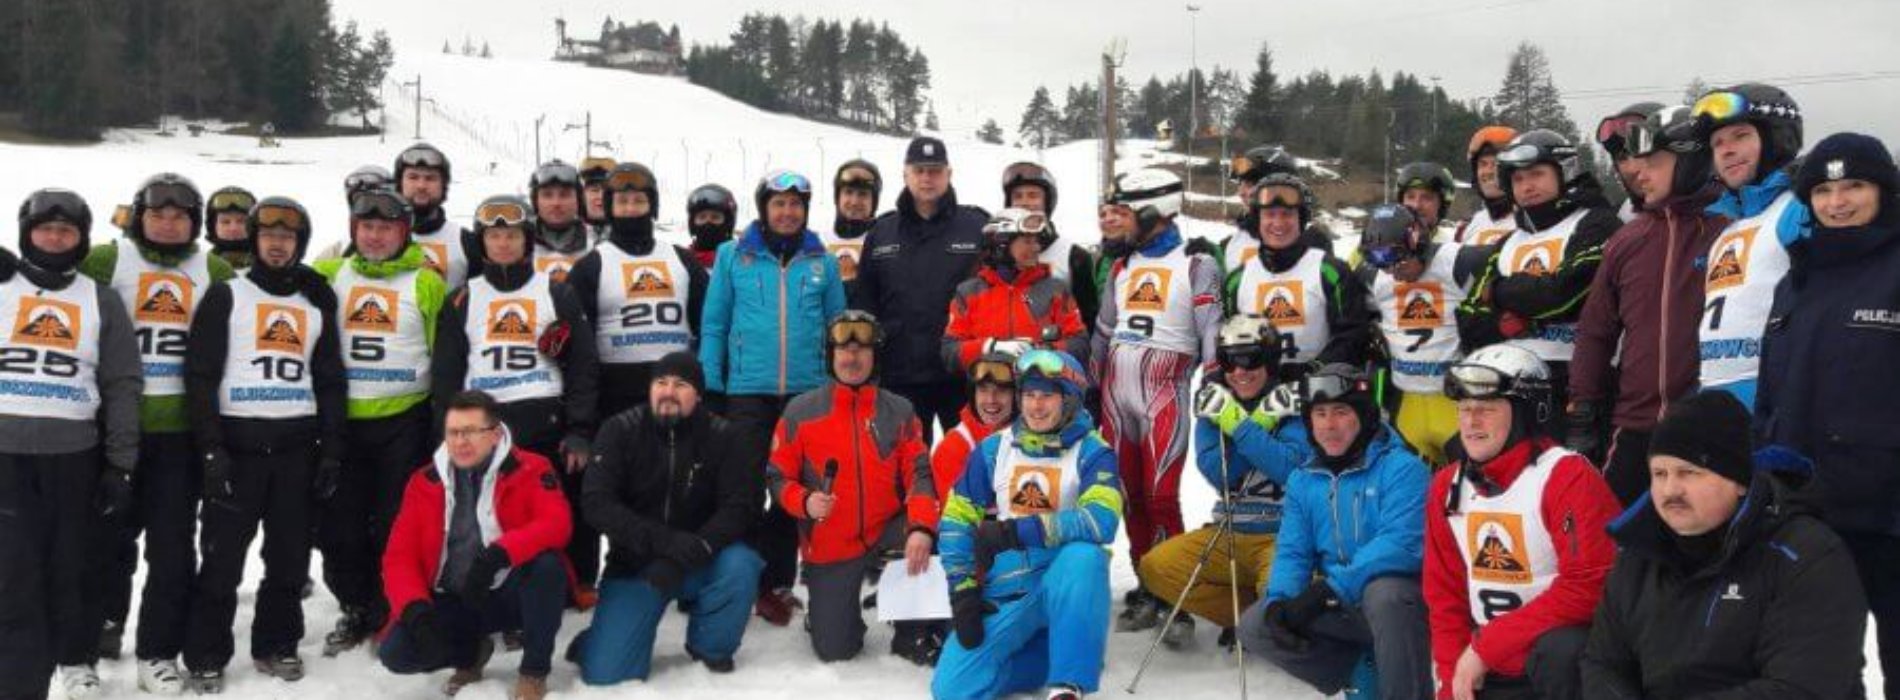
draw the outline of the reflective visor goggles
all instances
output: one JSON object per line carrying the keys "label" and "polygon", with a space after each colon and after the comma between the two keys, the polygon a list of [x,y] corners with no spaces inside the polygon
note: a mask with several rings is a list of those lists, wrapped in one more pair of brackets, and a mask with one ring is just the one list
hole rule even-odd
{"label": "reflective visor goggles", "polygon": [[255,197],[249,193],[233,191],[225,191],[212,194],[209,204],[208,210],[215,213],[230,212],[246,213],[256,202]]}
{"label": "reflective visor goggles", "polygon": [[827,330],[830,345],[837,346],[852,344],[868,347],[875,347],[878,343],[878,326],[873,322],[867,320],[846,318],[833,322]]}
{"label": "reflective visor goggles", "polygon": [[1646,120],[1642,115],[1623,114],[1605,118],[1597,126],[1596,141],[1613,156],[1628,155],[1627,143],[1632,129]]}
{"label": "reflective visor goggles", "polygon": [[808,196],[812,193],[812,187],[810,181],[805,177],[795,172],[784,171],[771,176],[765,183],[765,189],[770,193],[795,193]]}
{"label": "reflective visor goggles", "polygon": [[1718,124],[1724,124],[1739,118],[1745,114],[1756,109],[1747,97],[1739,93],[1730,91],[1710,92],[1696,100],[1692,108],[1692,115],[1699,118],[1705,117]]}
{"label": "reflective visor goggles", "polygon": [[1048,223],[1047,217],[1038,213],[1032,213],[1019,219],[1004,217],[994,218],[984,226],[983,233],[990,235],[1010,235],[1023,234],[1034,235],[1043,233],[1047,229]]}
{"label": "reflective visor goggles", "polygon": [[81,227],[90,225],[90,214],[89,207],[77,193],[67,190],[43,190],[32,193],[27,202],[25,218],[41,222],[57,220],[67,222]]}
{"label": "reflective visor goggles", "polygon": [[350,199],[351,218],[402,221],[408,221],[407,206],[388,191],[373,191],[358,194]]}
{"label": "reflective visor goggles", "polygon": [[252,213],[252,217],[255,221],[258,229],[271,228],[283,228],[295,231],[303,230],[307,224],[304,213],[293,207],[274,205],[266,205],[256,208]]}
{"label": "reflective visor goggles", "polygon": [[145,208],[150,209],[173,207],[194,211],[202,205],[199,193],[193,188],[187,185],[169,182],[159,182],[148,186],[142,194]]}
{"label": "reflective visor goggles", "polygon": [[1519,168],[1530,166],[1548,158],[1548,153],[1546,149],[1536,144],[1525,143],[1502,150],[1497,156],[1497,160],[1501,164]]}
{"label": "reflective visor goggles", "polygon": [[442,172],[447,171],[447,164],[442,154],[432,149],[424,148],[410,148],[399,154],[397,160],[398,164],[404,167],[416,167],[432,169]]}
{"label": "reflective visor goggles", "polygon": [[1377,269],[1387,269],[1404,261],[1412,256],[1412,251],[1402,246],[1392,245],[1363,249],[1363,260]]}
{"label": "reflective visor goggles", "polygon": [[617,169],[608,174],[606,181],[606,189],[611,192],[632,191],[642,191],[654,189],[653,178],[643,169]]}
{"label": "reflective visor goggles", "polygon": [[1254,193],[1252,204],[1255,209],[1279,208],[1292,209],[1301,208],[1302,198],[1297,192],[1288,192],[1286,187],[1268,185],[1261,187]]}
{"label": "reflective visor goggles", "polygon": [[578,189],[581,185],[579,172],[572,166],[565,163],[551,163],[539,167],[533,174],[532,181],[537,188],[553,185],[563,185]]}
{"label": "reflective visor goggles", "polygon": [[511,201],[485,203],[478,207],[475,216],[475,223],[479,226],[493,227],[497,226],[510,227],[524,226],[529,219],[530,213],[526,207],[520,203]]}
{"label": "reflective visor goggles", "polygon": [[388,186],[390,180],[380,173],[370,172],[353,173],[346,177],[345,184],[346,192],[353,193]]}
{"label": "reflective visor goggles", "polygon": [[1041,379],[1053,381],[1065,381],[1081,389],[1086,389],[1089,385],[1087,378],[1075,372],[1061,354],[1054,351],[1043,349],[1036,349],[1025,353],[1016,360],[1016,373],[1020,381],[1025,382],[1032,379]]}
{"label": "reflective visor goggles", "polygon": [[1005,188],[1027,182],[1049,182],[1053,180],[1048,171],[1040,165],[1026,162],[1018,162],[1005,169],[1003,176],[1003,184]]}
{"label": "reflective visor goggles", "polygon": [[1217,359],[1224,368],[1250,370],[1265,367],[1271,362],[1273,353],[1258,343],[1245,345],[1223,346],[1217,348]]}
{"label": "reflective visor goggles", "polygon": [[866,169],[853,167],[838,174],[835,185],[839,189],[849,188],[860,189],[868,192],[880,187],[879,179]]}
{"label": "reflective visor goggles", "polygon": [[1453,400],[1504,398],[1515,389],[1512,377],[1493,367],[1475,364],[1458,363],[1450,366],[1445,374],[1444,395]]}
{"label": "reflective visor goggles", "polygon": [[1310,406],[1320,403],[1343,401],[1354,393],[1364,393],[1369,391],[1369,385],[1366,380],[1331,374],[1312,374],[1301,380],[1299,387],[1303,405]]}
{"label": "reflective visor goggles", "polygon": [[989,384],[1014,387],[1016,376],[1013,365],[1009,362],[1001,360],[980,360],[971,366],[970,377],[972,384]]}

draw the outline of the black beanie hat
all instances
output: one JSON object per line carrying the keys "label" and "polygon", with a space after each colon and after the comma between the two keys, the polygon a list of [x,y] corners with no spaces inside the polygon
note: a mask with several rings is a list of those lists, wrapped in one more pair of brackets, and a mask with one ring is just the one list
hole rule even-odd
{"label": "black beanie hat", "polygon": [[1823,182],[1838,180],[1862,180],[1873,184],[1881,189],[1884,199],[1890,199],[1900,193],[1900,173],[1896,173],[1896,166],[1891,154],[1883,143],[1874,137],[1856,133],[1843,132],[1834,134],[1821,141],[1803,160],[1794,177],[1794,194],[1805,205],[1810,204],[1810,191]]}
{"label": "black beanie hat", "polygon": [[695,354],[685,351],[676,351],[667,354],[657,361],[652,373],[654,379],[668,376],[680,378],[690,384],[698,391],[703,392],[705,384],[703,371]]}
{"label": "black beanie hat", "polygon": [[1665,455],[1682,459],[1744,486],[1750,484],[1753,465],[1750,431],[1751,413],[1733,394],[1720,390],[1708,390],[1688,396],[1673,403],[1652,434],[1649,450],[1649,456]]}

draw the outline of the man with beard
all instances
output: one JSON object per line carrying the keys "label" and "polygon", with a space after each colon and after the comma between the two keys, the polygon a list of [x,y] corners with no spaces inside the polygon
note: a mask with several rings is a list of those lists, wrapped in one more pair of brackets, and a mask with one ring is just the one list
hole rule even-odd
{"label": "man with beard", "polygon": [[563,282],[575,263],[592,249],[594,238],[589,226],[581,215],[581,183],[579,171],[573,166],[557,159],[542,165],[531,174],[528,195],[535,211],[536,223],[534,230],[533,264],[536,272],[548,275],[552,281]]}
{"label": "man with beard", "polygon": [[419,142],[398,154],[392,173],[399,192],[414,210],[413,242],[422,247],[430,267],[438,273],[450,289],[459,288],[471,274],[479,274],[479,269],[470,269],[479,264],[481,242],[460,226],[448,221],[443,208],[452,178],[451,163],[440,150],[429,144]]}

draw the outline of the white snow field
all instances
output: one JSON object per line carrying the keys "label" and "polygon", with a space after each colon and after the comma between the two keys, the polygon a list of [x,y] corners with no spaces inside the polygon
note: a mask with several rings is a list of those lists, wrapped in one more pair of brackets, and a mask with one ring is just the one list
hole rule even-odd
{"label": "white snow field", "polygon": [[[308,207],[317,226],[312,251],[343,238],[348,222],[340,185],[347,172],[362,164],[388,165],[415,132],[413,96],[397,84],[421,76],[426,98],[420,133],[449,154],[455,168],[448,213],[464,221],[484,195],[524,191],[534,156],[535,120],[544,116],[542,155],[577,162],[582,154],[581,130],[563,130],[592,111],[595,140],[612,143],[605,154],[647,163],[660,178],[662,236],[684,243],[684,196],[696,185],[715,180],[739,195],[742,221],[751,219],[753,184],[770,169],[793,168],[812,178],[817,187],[812,216],[814,228],[831,225],[830,173],[847,158],[862,157],[877,163],[886,179],[881,208],[893,207],[900,188],[904,139],[871,135],[762,112],[676,79],[651,77],[550,62],[474,59],[413,50],[400,55],[388,86],[388,137],[284,139],[278,148],[259,148],[255,139],[215,134],[161,136],[150,130],[113,130],[102,144],[79,147],[0,145],[0,199],[22,197],[34,187],[64,186],[86,195],[95,212],[94,242],[118,235],[106,222],[114,204],[127,202],[139,182],[151,173],[174,170],[191,178],[205,191],[236,183],[259,194],[293,196]],[[569,613],[563,623],[550,689],[559,697],[786,698],[926,698],[931,672],[885,654],[889,629],[873,623],[862,657],[831,666],[816,662],[800,624],[780,629],[754,619],[732,675],[715,677],[687,658],[683,649],[684,617],[671,613],[662,624],[653,680],[603,689],[582,688],[575,667],[558,659],[558,651],[588,623],[589,615]],[[251,604],[260,564],[253,556],[236,619],[238,657],[228,668],[227,698],[436,698],[445,675],[398,677],[383,670],[365,650],[328,660],[320,656],[321,639],[336,617],[336,603],[322,587],[305,603],[307,678],[292,685],[261,677],[245,661]],[[968,134],[946,134],[960,201],[993,209],[1000,207],[999,173],[1008,162],[1038,159],[1058,174],[1063,195],[1055,217],[1062,233],[1081,242],[1095,242],[1096,142],[1075,143],[1038,153],[979,143]],[[1143,681],[1141,696],[1163,698],[1238,698],[1233,658],[1214,644],[1216,630],[1204,622],[1187,652],[1161,651]],[[1111,634],[1101,696],[1122,695],[1152,637],[1146,634]],[[1256,698],[1308,698],[1317,694],[1257,660],[1247,663],[1249,695]],[[491,662],[489,679],[466,689],[461,697],[479,700],[507,697],[519,656],[502,652]],[[1214,495],[1191,467],[1183,477],[1183,500],[1190,525],[1203,523]],[[138,698],[127,633],[128,658],[100,666],[110,698]],[[1124,142],[1123,169],[1176,158],[1143,141]],[[1112,569],[1115,598],[1135,584],[1121,542]],[[1220,240],[1231,227],[1224,222],[1188,220],[1186,233]],[[1878,670],[1868,671],[1869,687],[1879,687]],[[561,94],[559,103],[535,96]]]}

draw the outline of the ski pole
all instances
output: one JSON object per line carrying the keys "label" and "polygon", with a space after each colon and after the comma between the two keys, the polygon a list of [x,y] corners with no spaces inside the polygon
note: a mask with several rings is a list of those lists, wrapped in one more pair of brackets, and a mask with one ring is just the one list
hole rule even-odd
{"label": "ski pole", "polygon": [[[1241,584],[1237,574],[1236,540],[1237,535],[1231,526],[1231,521],[1234,515],[1231,490],[1223,487],[1221,494],[1228,520],[1227,534],[1229,579],[1235,633],[1233,638],[1237,673],[1241,700],[1248,700],[1244,647],[1244,640],[1238,631],[1241,615],[1238,591]],[[1227,445],[1227,437],[1224,432],[1219,435],[1221,477],[1223,484],[1231,485],[1228,468]]]}
{"label": "ski pole", "polygon": [[1231,514],[1227,514],[1217,525],[1217,530],[1204,546],[1186,584],[1176,598],[1168,616],[1158,630],[1135,675],[1125,689],[1127,693],[1134,694],[1141,679],[1152,660],[1161,643],[1166,632],[1180,613],[1186,597],[1196,585],[1200,575],[1214,547],[1219,541],[1221,533],[1230,532]]}

